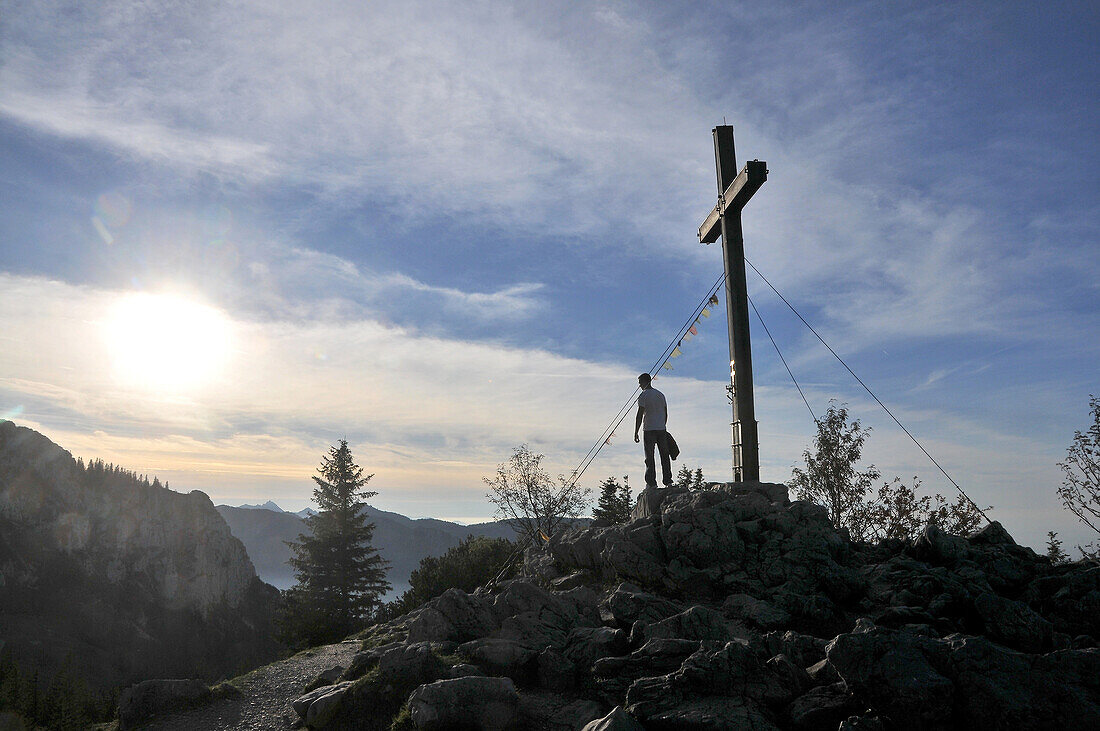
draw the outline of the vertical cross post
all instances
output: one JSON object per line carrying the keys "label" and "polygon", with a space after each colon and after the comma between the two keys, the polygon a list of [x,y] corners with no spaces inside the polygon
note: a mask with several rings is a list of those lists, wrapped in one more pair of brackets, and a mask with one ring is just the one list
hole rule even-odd
{"label": "vertical cross post", "polygon": [[766,163],[756,160],[750,161],[738,175],[732,126],[723,125],[713,129],[719,195],[718,202],[700,229],[698,238],[705,243],[712,243],[720,236],[723,243],[732,400],[732,425],[733,478],[735,482],[759,481],[759,448],[757,423],[755,418],[748,304],[741,213],[742,208],[767,178]]}

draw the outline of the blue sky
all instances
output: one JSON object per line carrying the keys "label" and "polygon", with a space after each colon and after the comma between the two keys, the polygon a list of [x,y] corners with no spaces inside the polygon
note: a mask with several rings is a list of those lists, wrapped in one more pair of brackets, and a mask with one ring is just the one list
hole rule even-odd
{"label": "blue sky", "polygon": [[[228,503],[275,501],[292,510],[307,505],[311,473],[328,445],[345,435],[379,491],[378,507],[460,520],[489,517],[481,479],[523,441],[544,454],[555,473],[572,469],[721,270],[720,251],[697,243],[695,231],[715,199],[711,128],[725,119],[736,129],[738,159],[766,159],[771,176],[745,211],[746,256],[802,311],[965,488],[1023,541],[1037,547],[1052,528],[1071,544],[1089,539],[1057,502],[1058,466],[1074,430],[1086,427],[1088,394],[1100,391],[1100,256],[1097,249],[1097,9],[1087,3],[583,3],[188,4],[15,2],[0,19],[0,412],[41,430],[78,455],[104,457]],[[836,398],[873,429],[866,455],[887,476],[919,475],[930,492],[954,490],[750,271],[748,288],[817,411]],[[720,307],[659,382],[686,462],[721,480],[729,473],[725,328]],[[763,477],[783,482],[813,436],[813,424],[759,325],[753,326]],[[158,345],[134,314],[165,312],[162,330],[175,330],[181,307],[200,307],[212,324],[180,335],[181,351]],[[628,473],[640,484],[642,460],[625,427],[588,472],[591,478]]]}

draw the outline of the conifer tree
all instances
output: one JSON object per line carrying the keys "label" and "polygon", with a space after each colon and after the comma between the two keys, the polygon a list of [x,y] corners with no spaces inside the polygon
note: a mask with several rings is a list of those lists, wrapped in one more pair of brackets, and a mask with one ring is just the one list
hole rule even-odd
{"label": "conifer tree", "polygon": [[676,476],[673,486],[678,489],[690,489],[692,486],[693,477],[690,469],[686,464],[682,464]]}
{"label": "conifer tree", "polygon": [[284,638],[293,646],[312,645],[343,638],[359,627],[381,603],[379,598],[391,588],[385,577],[387,563],[372,545],[374,524],[367,521],[365,500],[378,494],[364,488],[373,475],[364,476],[362,468],[355,463],[346,440],[340,440],[339,446],[331,447],[313,479],[316,484],[313,495],[319,512],[305,519],[310,534],[300,534],[297,542],[287,542],[294,555],[289,561],[295,572],[297,584],[286,592],[287,607],[282,626]]}
{"label": "conifer tree", "polygon": [[625,475],[621,484],[613,477],[609,477],[599,484],[600,494],[596,507],[593,511],[593,519],[606,521],[610,526],[629,522],[632,508],[632,498],[627,476]]}

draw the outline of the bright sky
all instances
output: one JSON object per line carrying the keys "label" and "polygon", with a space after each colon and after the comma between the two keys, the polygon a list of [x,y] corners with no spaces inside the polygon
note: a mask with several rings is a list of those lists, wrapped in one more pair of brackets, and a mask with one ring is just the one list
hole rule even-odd
{"label": "bright sky", "polygon": [[[1100,392],[1099,106],[1096,3],[827,3],[555,3],[233,3],[55,2],[6,2],[0,33],[0,415],[42,431],[78,456],[104,458],[231,504],[273,500],[295,511],[309,504],[312,473],[329,445],[345,435],[379,493],[373,504],[409,515],[476,521],[491,515],[482,480],[522,442],[545,454],[552,472],[572,470],[721,270],[720,250],[697,243],[696,230],[716,198],[711,128],[725,119],[735,127],[739,160],[766,159],[771,176],[744,212],[746,255],[796,305],[965,488],[1021,541],[1037,547],[1056,529],[1069,546],[1089,539],[1056,499],[1060,460],[1075,430],[1088,426],[1088,394]],[[888,477],[919,475],[929,490],[953,496],[953,489],[750,270],[748,288],[817,412],[835,397],[873,429],[865,455]],[[719,480],[730,474],[724,302],[660,380],[684,462]],[[764,479],[785,481],[814,433],[813,423],[760,326],[752,323]],[[643,462],[627,421],[584,478],[626,474],[640,487]]]}

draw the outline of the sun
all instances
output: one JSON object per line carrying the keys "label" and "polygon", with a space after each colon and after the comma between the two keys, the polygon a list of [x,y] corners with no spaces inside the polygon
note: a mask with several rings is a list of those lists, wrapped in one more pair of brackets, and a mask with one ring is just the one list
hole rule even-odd
{"label": "sun", "polygon": [[136,293],[123,296],[110,309],[105,322],[105,334],[116,378],[130,386],[177,391],[191,389],[212,381],[223,368],[228,360],[231,338],[231,326],[227,316],[215,308],[177,295]]}

